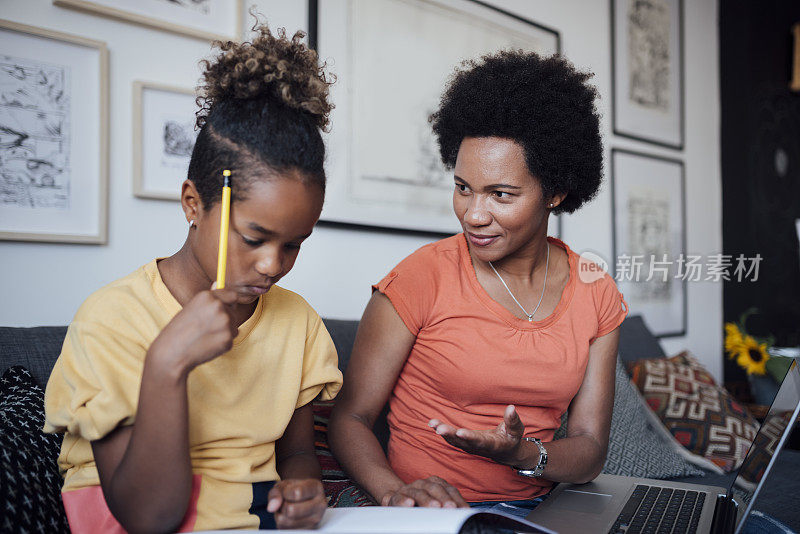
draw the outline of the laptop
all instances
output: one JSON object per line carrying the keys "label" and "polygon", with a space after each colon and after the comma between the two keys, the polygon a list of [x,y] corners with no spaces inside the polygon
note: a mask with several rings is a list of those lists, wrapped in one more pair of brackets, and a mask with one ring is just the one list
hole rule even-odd
{"label": "laptop", "polygon": [[[558,484],[547,499],[528,515],[526,519],[560,533],[678,533],[705,533],[739,534],[764,483],[800,412],[800,369],[796,359],[791,365],[767,414],[732,484],[728,487],[708,486],[659,480],[601,474],[592,482],[580,485],[564,483]],[[738,496],[734,496],[733,487],[738,487]]]}

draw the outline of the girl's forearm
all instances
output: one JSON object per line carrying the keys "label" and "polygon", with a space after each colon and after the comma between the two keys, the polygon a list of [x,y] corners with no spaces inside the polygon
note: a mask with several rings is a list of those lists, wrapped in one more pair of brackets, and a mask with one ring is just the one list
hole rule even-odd
{"label": "girl's forearm", "polygon": [[322,476],[321,469],[314,450],[300,450],[292,453],[283,458],[277,458],[277,470],[282,480],[293,479],[305,479],[312,478],[321,480]]}
{"label": "girl's forearm", "polygon": [[189,452],[188,431],[187,369],[181,368],[149,352],[144,366],[136,419],[125,452],[115,470],[106,494],[109,507],[121,524],[130,532],[174,531],[179,525],[188,507],[192,486],[192,472]]}

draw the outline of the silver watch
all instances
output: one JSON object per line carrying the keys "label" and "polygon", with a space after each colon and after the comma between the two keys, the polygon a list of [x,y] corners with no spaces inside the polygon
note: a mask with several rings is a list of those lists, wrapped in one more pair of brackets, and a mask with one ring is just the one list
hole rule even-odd
{"label": "silver watch", "polygon": [[522,440],[532,442],[536,444],[539,450],[540,456],[537,465],[532,469],[522,469],[515,467],[511,467],[516,471],[518,475],[533,478],[537,478],[541,477],[546,466],[548,457],[547,452],[540,439],[529,437],[523,437]]}

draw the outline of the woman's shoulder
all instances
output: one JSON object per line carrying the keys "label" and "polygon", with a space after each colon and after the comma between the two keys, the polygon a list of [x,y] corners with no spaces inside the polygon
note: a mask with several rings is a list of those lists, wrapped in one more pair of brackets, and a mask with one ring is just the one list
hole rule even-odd
{"label": "woman's shoulder", "polygon": [[424,272],[433,272],[439,269],[450,267],[458,265],[462,249],[463,234],[458,234],[424,245],[403,259],[393,270],[399,272],[410,270],[419,273],[419,269],[424,269]]}

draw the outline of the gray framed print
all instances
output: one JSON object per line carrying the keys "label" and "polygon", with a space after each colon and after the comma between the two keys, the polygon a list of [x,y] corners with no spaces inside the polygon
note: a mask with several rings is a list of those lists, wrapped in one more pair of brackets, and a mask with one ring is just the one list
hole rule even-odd
{"label": "gray framed print", "polygon": [[653,333],[658,337],[681,336],[686,334],[687,290],[684,165],[682,161],[621,149],[612,149],[612,178],[611,182],[613,242],[613,271],[619,290],[623,293],[632,313],[641,314]]}
{"label": "gray framed print", "polygon": [[242,35],[242,0],[52,0],[55,5],[97,14],[206,40],[240,40]]}
{"label": "gray framed print", "polygon": [[682,149],[684,144],[684,114],[682,0],[611,0],[612,40],[612,84],[613,130],[614,134],[675,149]]}
{"label": "gray framed print", "polygon": [[195,92],[191,89],[149,82],[135,81],[133,87],[133,173],[134,195],[141,198],[180,200],[181,185],[187,177],[189,163],[197,134],[195,127]]}
{"label": "gray framed print", "polygon": [[321,220],[334,223],[438,234],[451,234],[462,230],[452,210],[453,176],[441,163],[437,144],[428,121],[429,115],[436,110],[447,80],[462,61],[510,48],[528,50],[550,55],[560,51],[560,37],[557,31],[482,2],[466,0],[314,0],[309,2],[310,43],[339,79],[331,89],[335,108],[331,115],[332,128],[326,139],[328,146],[328,193]]}
{"label": "gray framed print", "polygon": [[0,169],[0,239],[103,244],[107,237],[108,144],[108,53],[105,43],[76,36],[7,21],[0,20]]}

